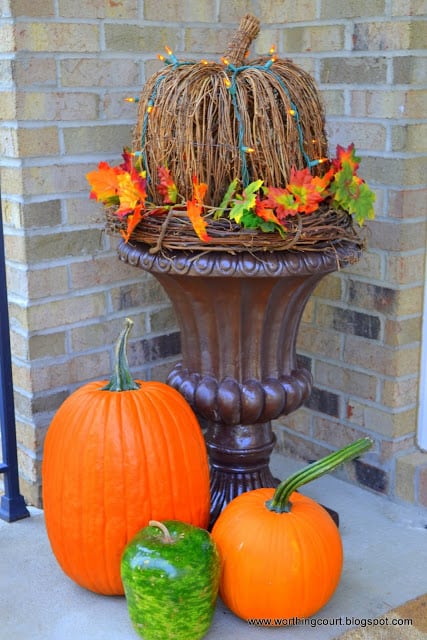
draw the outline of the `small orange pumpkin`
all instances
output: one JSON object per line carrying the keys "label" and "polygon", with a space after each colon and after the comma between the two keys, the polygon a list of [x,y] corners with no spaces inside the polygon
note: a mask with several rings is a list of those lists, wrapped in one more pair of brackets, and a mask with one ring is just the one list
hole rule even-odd
{"label": "small orange pumpkin", "polygon": [[119,595],[124,593],[120,573],[120,559],[127,542],[152,519],[160,520],[169,519],[180,520],[203,528],[207,527],[209,516],[209,467],[203,435],[192,409],[179,393],[164,383],[133,380],[129,370],[126,354],[128,334],[134,322],[128,319],[117,344],[115,371],[109,383],[97,381],[86,384],[68,397],[54,416],[46,437],[43,464],[43,498],[46,527],[53,552],[65,573],[81,586],[101,594]]}
{"label": "small orange pumpkin", "polygon": [[332,596],[339,582],[343,564],[343,556],[341,539],[338,529],[327,511],[313,500],[294,491],[299,487],[330,471],[343,462],[360,454],[371,446],[372,440],[363,438],[297,472],[280,484],[277,489],[261,488],[242,494],[230,502],[220,515],[213,528],[212,535],[219,549],[222,562],[222,573],[220,581],[220,594],[225,604],[238,616],[244,619],[262,619],[265,626],[268,620],[271,626],[291,624],[292,619],[309,617],[321,609]]}

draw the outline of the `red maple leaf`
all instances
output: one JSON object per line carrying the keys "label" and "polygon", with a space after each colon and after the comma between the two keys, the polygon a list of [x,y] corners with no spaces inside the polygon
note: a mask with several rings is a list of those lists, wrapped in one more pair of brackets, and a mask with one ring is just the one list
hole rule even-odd
{"label": "red maple leaf", "polygon": [[285,188],[269,187],[267,191],[267,196],[263,203],[264,208],[272,208],[275,212],[280,222],[282,222],[287,216],[295,216],[298,212],[298,206],[292,194]]}
{"label": "red maple leaf", "polygon": [[318,209],[320,203],[323,199],[322,193],[316,188],[316,183],[313,182],[314,179],[307,167],[301,170],[296,170],[292,167],[290,177],[287,187],[288,192],[293,195],[296,203],[298,212],[309,214]]}
{"label": "red maple leaf", "polygon": [[157,186],[157,192],[162,196],[164,204],[175,204],[177,201],[178,191],[176,186],[170,174],[170,170],[165,167],[158,167],[158,172],[159,182]]}
{"label": "red maple leaf", "polygon": [[123,151],[122,155],[123,161],[120,167],[123,171],[129,172],[132,170],[133,164],[132,159],[133,157],[129,149],[125,148]]}

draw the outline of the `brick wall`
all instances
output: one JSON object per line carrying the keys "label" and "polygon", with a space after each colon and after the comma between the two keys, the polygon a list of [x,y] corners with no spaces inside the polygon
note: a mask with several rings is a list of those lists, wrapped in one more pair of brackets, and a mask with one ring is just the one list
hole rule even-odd
{"label": "brick wall", "polygon": [[314,75],[324,95],[331,146],[353,142],[363,157],[362,173],[377,190],[376,221],[369,225],[369,250],[358,265],[324,280],[305,311],[298,349],[301,357],[313,371],[316,388],[306,408],[276,423],[279,449],[308,459],[366,432],[376,440],[368,465],[353,465],[346,471],[350,479],[397,498],[427,505],[427,456],[416,448],[417,412],[424,263],[426,250],[425,169],[425,59],[423,52],[427,8],[425,0],[285,0],[262,3],[246,1],[206,3],[171,0],[121,0],[117,2],[70,0],[2,0],[0,26],[0,164],[11,323],[11,336],[22,491],[32,504],[40,503],[40,469],[44,436],[53,412],[69,392],[89,379],[106,377],[111,365],[112,345],[127,314],[136,321],[129,355],[136,376],[161,379],[179,356],[179,335],[170,303],[151,277],[116,261],[115,240],[103,234],[101,209],[89,199],[85,174],[102,159],[116,161],[130,137],[136,109],[123,98],[137,95],[143,82],[159,64],[155,57],[168,43],[180,56],[220,56],[242,14],[251,10],[263,24],[254,52],[265,53],[273,43]]}
{"label": "brick wall", "polygon": [[[366,433],[377,441],[374,450],[365,458],[368,463],[349,465],[341,475],[394,498],[408,500],[427,506],[427,456],[416,447],[420,365],[420,348],[426,250],[426,67],[425,46],[427,2],[341,2],[325,1],[320,4],[316,21],[297,25],[284,32],[285,48],[296,61],[303,61],[314,74],[324,95],[328,117],[328,130],[331,150],[338,143],[346,145],[353,141],[362,158],[361,172],[377,192],[376,221],[369,224],[368,251],[358,265],[327,278],[319,287],[306,309],[298,341],[298,352],[314,374],[315,389],[305,408],[278,423],[279,447],[309,460]],[[314,11],[316,3],[301,3]]]}

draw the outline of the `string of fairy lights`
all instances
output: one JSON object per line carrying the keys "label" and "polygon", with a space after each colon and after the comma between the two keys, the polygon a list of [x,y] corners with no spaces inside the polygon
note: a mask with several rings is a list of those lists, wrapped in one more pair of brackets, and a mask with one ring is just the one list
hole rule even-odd
{"label": "string of fairy lights", "polygon": [[[300,151],[308,168],[312,168],[327,161],[327,158],[310,159],[304,147],[304,135],[297,106],[293,101],[288,88],[282,78],[274,70],[274,64],[277,59],[274,45],[269,49],[269,59],[263,64],[248,64],[236,66],[226,58],[220,58],[226,72],[224,79],[224,83],[230,94],[238,126],[238,144],[241,160],[241,177],[243,186],[246,187],[250,182],[247,159],[247,153],[255,153],[255,149],[244,144],[245,130],[243,119],[240,112],[237,96],[237,81],[239,73],[249,69],[259,69],[271,75],[284,91],[289,101],[288,114],[294,118],[297,131]],[[149,180],[145,149],[149,118],[153,110],[160,85],[168,74],[162,74],[156,79],[150,96],[147,102],[147,106],[142,123],[141,134],[141,151],[137,151],[132,154],[141,157],[141,162],[147,173],[147,179]],[[165,49],[167,57],[159,53],[158,58],[166,65],[176,69],[183,66],[194,65],[193,61],[180,61],[167,45]],[[129,102],[139,102],[139,98],[125,98]],[[206,60],[202,60],[201,64],[208,64]]]}

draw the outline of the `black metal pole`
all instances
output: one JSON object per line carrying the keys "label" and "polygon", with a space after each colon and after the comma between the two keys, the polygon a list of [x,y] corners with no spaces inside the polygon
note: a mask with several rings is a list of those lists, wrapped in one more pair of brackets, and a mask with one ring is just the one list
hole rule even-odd
{"label": "black metal pole", "polygon": [[0,501],[0,518],[9,522],[24,518],[30,515],[26,507],[24,499],[19,490],[19,477],[17,455],[17,446],[11,359],[9,325],[8,301],[7,296],[6,273],[1,196],[0,192],[0,417],[2,452],[2,462],[0,462],[0,473],[4,473],[4,482],[5,492]]}

